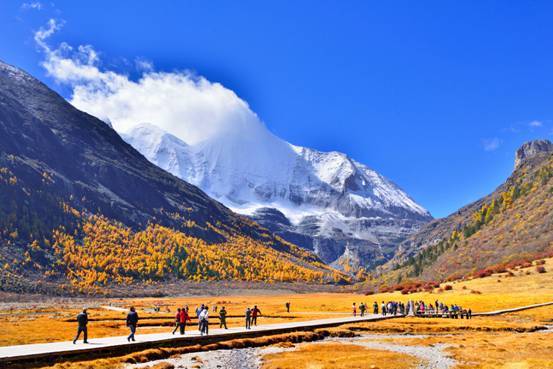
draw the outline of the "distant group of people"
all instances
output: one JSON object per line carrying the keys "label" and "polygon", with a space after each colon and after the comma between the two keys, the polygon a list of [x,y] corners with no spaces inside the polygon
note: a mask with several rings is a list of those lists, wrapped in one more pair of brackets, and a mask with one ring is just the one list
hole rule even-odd
{"label": "distant group of people", "polygon": [[458,305],[454,304],[448,305],[437,300],[432,303],[428,304],[423,301],[418,301],[414,303],[414,309],[415,315],[420,316],[438,316],[451,318],[456,319],[461,318],[472,319],[472,312],[471,308],[464,308]]}
{"label": "distant group of people", "polygon": [[[406,310],[405,304],[401,302],[395,302],[391,301],[385,304],[383,300],[380,311],[382,315],[386,316],[387,315],[404,315]],[[364,316],[370,307],[367,303],[361,302],[358,306],[354,302],[352,306],[353,316],[357,316],[357,309],[359,309],[360,316]],[[376,300],[373,304],[373,314],[379,314],[379,306]]]}
{"label": "distant group of people", "polygon": [[[410,315],[426,317],[442,317],[468,319],[472,319],[472,310],[463,308],[457,304],[448,305],[442,302],[436,300],[434,304],[421,301],[409,301],[406,303],[398,301],[390,301],[386,302],[382,301],[380,305],[375,301],[372,305],[372,311],[374,315],[380,314],[384,316],[391,315]],[[198,323],[198,330],[202,336],[209,334],[209,306],[202,304],[195,309],[195,313]],[[177,308],[175,319],[175,326],[172,332],[173,336],[178,329],[181,335],[185,334],[187,322],[192,322],[189,312],[189,308],[186,304],[183,308]],[[87,325],[89,320],[87,310],[83,309],[77,316],[77,323],[78,325],[77,334],[73,342],[75,345],[81,334],[83,334],[83,343],[88,343],[88,336]],[[134,307],[130,307],[129,311],[126,318],[126,325],[130,331],[126,341],[135,341],[135,335],[139,319],[138,313]],[[253,308],[247,307],[244,315],[245,319],[245,329],[250,330],[252,326],[257,326],[257,319],[261,315],[261,311],[256,304]],[[228,329],[227,324],[227,309],[223,306],[219,310],[217,305],[214,305],[211,312],[218,313],[220,328]],[[354,302],[352,306],[353,317],[357,316],[358,310],[361,317],[365,316],[370,307],[367,303],[362,302],[358,305]],[[290,302],[285,302],[286,312],[290,312]]]}
{"label": "distant group of people", "polygon": [[[202,304],[195,309],[195,314],[198,321],[198,329],[201,335],[209,335],[209,306]],[[175,326],[172,332],[173,336],[178,329],[181,335],[185,334],[187,322],[192,322],[189,312],[189,308],[186,304],[183,308],[177,308],[175,319]],[[78,325],[77,334],[73,342],[74,345],[83,333],[83,343],[88,343],[88,332],[87,327],[89,319],[87,309],[83,309],[77,316],[77,323]],[[139,318],[135,308],[131,307],[127,315],[126,324],[130,331],[127,341],[135,341],[135,335],[138,324]],[[252,326],[257,326],[257,319],[261,315],[261,311],[255,304],[253,308],[247,307],[245,314],[245,328],[249,330]],[[220,328],[228,329],[227,324],[227,309],[223,306],[219,310],[217,305],[213,305],[212,311],[218,314]],[[289,313],[290,304],[286,303],[287,310]]]}
{"label": "distant group of people", "polygon": [[[198,323],[198,329],[201,335],[209,335],[209,308],[206,304],[202,304],[195,309],[195,313]],[[185,335],[186,322],[190,322],[192,321],[189,314],[189,308],[190,307],[186,306],[182,308],[178,308],[175,318],[175,327],[172,333],[174,335],[178,328],[181,335]],[[226,321],[227,313],[226,308],[223,306],[219,311],[220,328],[228,329]],[[217,305],[212,306],[212,312],[217,313],[218,309]]]}
{"label": "distant group of people", "polygon": [[[373,314],[380,314],[384,316],[389,315],[411,315],[429,317],[434,317],[461,318],[472,319],[472,312],[471,308],[465,309],[460,306],[455,304],[449,305],[436,300],[433,305],[432,303],[428,304],[423,301],[408,301],[407,303],[396,301],[381,302],[380,306],[375,300],[372,306],[373,306]],[[359,316],[364,316],[369,307],[366,303],[362,302],[358,305],[354,302],[352,306],[352,311],[354,318],[359,310]]]}

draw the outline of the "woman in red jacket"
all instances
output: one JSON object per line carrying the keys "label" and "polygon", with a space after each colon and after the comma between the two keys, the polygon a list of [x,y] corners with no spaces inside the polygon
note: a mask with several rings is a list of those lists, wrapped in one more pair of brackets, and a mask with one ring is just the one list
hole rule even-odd
{"label": "woman in red jacket", "polygon": [[180,312],[179,321],[180,334],[184,336],[186,324],[187,321],[191,322],[191,319],[188,314],[188,308],[187,306],[183,308],[182,308]]}

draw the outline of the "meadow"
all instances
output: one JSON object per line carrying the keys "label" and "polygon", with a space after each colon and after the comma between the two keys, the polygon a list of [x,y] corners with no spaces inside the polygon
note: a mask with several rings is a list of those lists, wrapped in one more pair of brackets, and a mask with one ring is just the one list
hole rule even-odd
{"label": "meadow", "polygon": [[[172,330],[174,310],[187,304],[192,310],[201,303],[218,307],[225,306],[229,315],[229,327],[243,324],[243,312],[247,306],[258,305],[262,312],[259,324],[306,320],[350,315],[352,302],[364,302],[371,307],[373,302],[419,300],[430,302],[437,300],[470,308],[475,313],[553,301],[553,259],[547,259],[544,264],[521,268],[481,278],[449,282],[431,291],[405,295],[397,292],[368,295],[359,293],[276,293],[267,291],[249,295],[204,296],[128,299],[96,299],[87,302],[90,314],[89,337],[123,335],[127,332],[124,322],[127,308],[132,305],[137,308],[142,318],[138,334]],[[448,346],[444,351],[457,362],[456,367],[505,368],[544,368],[553,367],[553,351],[552,334],[541,330],[553,321],[553,307],[544,307],[505,315],[459,319],[400,318],[386,321],[345,325],[335,330],[344,335],[372,333],[379,335],[378,342],[388,342],[387,334],[424,334],[424,338],[402,338],[401,345],[427,346],[441,344]],[[71,340],[75,332],[74,317],[82,307],[83,301],[67,299],[54,304],[42,303],[32,307],[30,303],[6,306],[0,311],[0,345]],[[406,354],[335,343],[322,344],[313,342],[299,344],[296,349],[264,358],[265,368],[352,368],[364,361],[377,368],[410,368],[418,362],[416,358],[405,359]],[[298,342],[316,340],[321,337],[310,337],[307,332],[298,332],[294,339],[284,336],[256,343],[255,338],[241,344],[231,343],[224,347],[243,347],[289,341]],[[74,362],[56,365],[60,368],[83,368],[102,367],[85,362]],[[122,363],[117,358],[108,360],[110,368]],[[138,353],[123,360],[133,362],[142,354]],[[285,302],[291,303],[291,313],[286,313]],[[211,325],[218,325],[218,319],[211,319]],[[137,361],[149,360],[148,354]],[[512,362],[514,366],[501,366],[507,362]],[[315,357],[318,364],[310,367]],[[342,360],[346,355],[351,360]],[[177,350],[173,354],[184,353]]]}

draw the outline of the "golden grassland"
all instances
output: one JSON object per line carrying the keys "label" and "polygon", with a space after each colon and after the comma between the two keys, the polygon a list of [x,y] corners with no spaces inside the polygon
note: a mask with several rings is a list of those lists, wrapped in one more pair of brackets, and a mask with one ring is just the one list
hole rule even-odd
{"label": "golden grassland", "polygon": [[[242,316],[246,307],[256,305],[262,310],[262,316],[259,323],[264,324],[326,318],[350,314],[352,302],[366,302],[372,310],[372,303],[393,300],[404,301],[411,300],[423,300],[431,303],[437,300],[450,304],[454,303],[473,310],[473,312],[487,311],[553,301],[553,259],[547,259],[545,265],[546,273],[538,273],[535,266],[514,271],[514,276],[504,273],[487,277],[449,283],[454,289],[446,291],[423,292],[403,295],[399,292],[378,294],[368,296],[357,293],[266,294],[232,296],[95,300],[90,303],[89,310],[90,318],[89,337],[98,337],[124,335],[126,331],[124,320],[126,312],[107,310],[101,306],[110,304],[114,307],[127,308],[132,305],[137,308],[142,319],[138,333],[157,333],[172,330],[174,310],[187,304],[192,312],[198,304],[225,306],[229,314],[228,326],[237,326],[243,324]],[[69,303],[35,307],[27,303],[20,307],[0,310],[0,345],[6,345],[71,340],[75,332],[75,323],[72,321],[81,308],[79,304]],[[375,324],[375,328],[393,326],[394,322],[380,322]],[[284,303],[291,302],[291,312],[287,314]],[[160,312],[151,311],[155,305],[160,307]],[[416,326],[420,320],[416,319],[411,323]],[[443,324],[455,324],[453,320]],[[218,319],[212,319],[212,324],[216,323]],[[428,325],[433,324],[434,320],[429,320]]]}
{"label": "golden grassland", "polygon": [[370,349],[359,346],[338,344],[334,343],[316,343],[303,346],[294,351],[272,354],[264,356],[263,361],[263,369],[327,369],[334,368],[338,369],[379,368],[393,368],[402,369],[415,368],[418,362],[408,355],[386,351]]}
{"label": "golden grassland", "polygon": [[[487,317],[476,317],[470,320],[462,319],[440,319],[402,318],[380,322],[351,324],[342,326],[338,329],[358,333],[377,333],[377,337],[372,337],[367,340],[403,346],[433,346],[439,344],[447,345],[444,354],[456,360],[455,369],[478,368],[482,369],[531,368],[553,368],[553,333],[541,331],[547,323],[552,323],[553,315],[553,306],[549,306],[506,315]],[[299,346],[296,350],[263,356],[263,369],[290,368],[330,368],[407,368],[416,366],[418,358],[392,352],[383,356],[384,351],[368,349],[350,344],[342,344],[334,342],[328,344],[324,343],[310,343]],[[403,338],[389,337],[387,333],[406,333],[419,335],[412,338],[408,335]],[[349,362],[347,353],[353,350],[354,364]]]}
{"label": "golden grassland", "polygon": [[[230,315],[229,326],[242,324],[242,315],[246,306],[258,305],[262,311],[261,324],[342,316],[350,313],[352,303],[395,300],[424,300],[431,303],[436,300],[471,308],[474,312],[500,309],[553,301],[553,260],[548,259],[544,265],[547,273],[539,273],[534,266],[514,271],[514,276],[504,273],[476,279],[450,283],[454,289],[403,295],[399,292],[371,295],[348,293],[273,294],[207,297],[158,298],[95,300],[90,311],[90,337],[125,335],[124,319],[126,312],[107,310],[100,306],[110,304],[114,307],[136,306],[143,318],[139,333],[170,331],[174,309],[187,304],[192,310],[201,303],[226,307]],[[457,368],[553,368],[553,334],[539,331],[539,327],[553,323],[553,307],[549,306],[500,316],[476,317],[472,319],[402,318],[377,322],[350,324],[324,333],[306,332],[223,342],[214,345],[148,350],[125,357],[61,363],[55,364],[52,368],[63,369],[116,368],[127,362],[143,362],[200,350],[249,347],[287,342],[306,342],[315,341],[330,335],[373,333],[383,334],[382,341],[397,343],[384,337],[386,333],[413,333],[430,335],[424,339],[408,338],[400,340],[402,345],[429,345],[439,343],[450,345],[445,351],[459,362]],[[66,305],[60,304],[33,308],[27,305],[0,311],[0,345],[65,340],[72,339],[75,332],[74,316],[80,309],[69,301]],[[339,348],[315,343],[300,345],[297,350],[266,358],[266,368],[286,368],[293,362],[307,364],[316,359],[317,368],[335,367],[342,368],[356,367],[339,358],[337,353],[349,352],[353,364],[365,359],[376,368],[401,368],[416,364],[416,358],[407,359],[401,354],[345,345]],[[284,303],[291,302],[291,313],[286,313]],[[153,306],[160,306],[160,312],[150,311]]]}

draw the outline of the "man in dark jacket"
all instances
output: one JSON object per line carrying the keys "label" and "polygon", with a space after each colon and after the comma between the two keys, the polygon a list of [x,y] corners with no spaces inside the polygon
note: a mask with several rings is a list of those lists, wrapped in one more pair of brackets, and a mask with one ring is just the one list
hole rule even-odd
{"label": "man in dark jacket", "polygon": [[225,329],[229,329],[227,327],[226,318],[227,312],[224,306],[223,306],[219,312],[220,324],[220,328],[223,328],[223,325]]}
{"label": "man in dark jacket", "polygon": [[139,318],[137,313],[134,307],[131,307],[129,312],[127,316],[126,323],[130,330],[130,334],[127,339],[130,343],[131,340],[135,342],[135,337],[134,337],[136,330],[137,325]]}
{"label": "man in dark jacket", "polygon": [[251,310],[249,307],[246,309],[245,316],[246,329],[251,329]]}
{"label": "man in dark jacket", "polygon": [[87,338],[87,329],[88,317],[87,310],[83,308],[83,311],[77,315],[78,331],[76,336],[74,340],[73,339],[73,344],[75,344],[79,337],[81,333],[82,332],[84,336],[83,341],[83,343],[87,344],[88,343]]}

